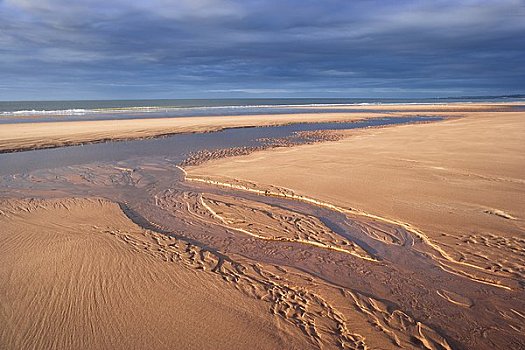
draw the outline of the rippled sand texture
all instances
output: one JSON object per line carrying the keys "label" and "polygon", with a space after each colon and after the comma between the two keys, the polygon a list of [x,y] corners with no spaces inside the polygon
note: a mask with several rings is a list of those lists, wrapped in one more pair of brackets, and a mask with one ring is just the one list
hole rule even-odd
{"label": "rippled sand texture", "polygon": [[[458,277],[501,290],[505,298],[522,298],[525,278],[525,162],[525,114],[516,112],[480,113],[467,113],[464,118],[429,124],[348,132],[348,138],[334,142],[257,152],[250,155],[213,161],[200,166],[187,168],[189,180],[274,196],[286,197],[341,211],[349,216],[374,218],[376,228],[363,228],[372,238],[396,245],[407,245],[406,237],[381,227],[396,225],[405,229],[412,237],[414,248],[430,257],[443,270]],[[435,287],[434,293],[450,303],[452,307],[469,308],[477,304],[483,306],[488,300],[477,300],[463,290],[444,285]],[[511,322],[502,328],[523,338],[524,305],[518,306],[499,307],[496,313]],[[480,343],[488,344],[495,339],[485,332],[486,341],[480,338]],[[493,320],[495,329],[502,327]],[[495,315],[491,311],[485,317]]]}
{"label": "rippled sand texture", "polygon": [[[143,347],[150,343],[157,348],[170,347],[174,340],[187,347],[238,348],[358,349],[379,348],[450,349],[449,342],[431,325],[404,311],[401,305],[374,295],[370,291],[385,291],[385,285],[398,286],[406,283],[401,275],[375,259],[373,248],[361,241],[360,228],[355,226],[355,233],[329,211],[322,213],[286,200],[273,203],[260,202],[264,198],[194,187],[179,181],[177,168],[162,160],[147,159],[116,164],[102,163],[38,171],[21,177],[12,176],[2,179],[11,196],[72,196],[82,193],[104,194],[120,202],[119,206],[107,200],[93,199],[4,200],[1,205],[2,247],[2,278],[8,281],[0,292],[10,302],[2,320],[5,330],[0,341],[8,348],[25,348],[54,341],[55,348],[92,347]],[[252,344],[238,333],[245,333],[257,338],[260,343]],[[49,325],[65,324],[71,325],[65,333]],[[79,238],[75,246],[62,243]],[[50,265],[54,274],[48,275]],[[131,223],[128,217],[141,226]]]}
{"label": "rippled sand texture", "polygon": [[363,249],[351,241],[337,235],[315,217],[303,215],[260,203],[227,197],[223,197],[215,195],[209,195],[200,197],[200,203],[213,217],[229,228],[259,239],[299,243],[350,254],[372,261],[376,260]]}
{"label": "rippled sand texture", "polygon": [[470,273],[489,273],[496,280],[508,278],[522,281],[525,277],[525,215],[525,144],[523,140],[525,129],[525,117],[523,113],[485,113],[472,115],[463,119],[423,125],[414,125],[354,132],[344,140],[289,149],[258,152],[248,156],[220,160],[189,170],[190,175],[220,176],[233,179],[241,179],[293,189],[295,192],[345,207],[350,207],[417,228],[442,250],[441,257],[463,263]]}
{"label": "rippled sand texture", "polygon": [[[0,292],[1,299],[0,326],[0,347],[4,349],[100,349],[249,348],[267,349],[312,347],[299,328],[274,318],[267,310],[273,296],[267,296],[270,302],[260,300],[267,291],[264,286],[255,284],[245,276],[244,287],[228,282],[237,277],[240,266],[223,260],[220,256],[183,241],[139,228],[128,219],[116,204],[101,199],[64,199],[44,201],[3,200],[0,204]],[[261,293],[259,300],[248,293]],[[249,292],[242,289],[249,286],[255,290]],[[304,295],[305,304],[309,295]]]}

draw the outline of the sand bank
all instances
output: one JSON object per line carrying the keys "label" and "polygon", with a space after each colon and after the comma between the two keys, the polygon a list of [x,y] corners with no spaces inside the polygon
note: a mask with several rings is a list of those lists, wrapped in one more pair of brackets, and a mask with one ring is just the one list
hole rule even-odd
{"label": "sand bank", "polygon": [[295,193],[346,208],[355,208],[359,211],[417,229],[440,251],[439,257],[459,263],[453,266],[443,265],[455,271],[459,267],[469,270],[468,274],[490,273],[496,281],[500,277],[521,280],[525,277],[525,260],[519,252],[525,250],[525,145],[523,139],[525,128],[525,115],[521,112],[480,112],[463,114],[465,118],[430,124],[401,126],[348,132],[348,137],[339,141],[281,149],[263,151],[244,156],[212,161],[200,166],[187,168],[189,175],[214,179],[225,183],[239,180],[258,183],[263,187],[269,185],[290,189]]}
{"label": "sand bank", "polygon": [[4,152],[35,149],[56,147],[86,143],[114,140],[124,140],[146,138],[179,133],[192,133],[217,131],[228,128],[234,128],[273,125],[280,125],[290,123],[307,122],[350,121],[383,116],[378,114],[318,113],[320,114],[295,114],[203,117],[112,120],[59,122],[3,124],[0,129],[0,152]]}

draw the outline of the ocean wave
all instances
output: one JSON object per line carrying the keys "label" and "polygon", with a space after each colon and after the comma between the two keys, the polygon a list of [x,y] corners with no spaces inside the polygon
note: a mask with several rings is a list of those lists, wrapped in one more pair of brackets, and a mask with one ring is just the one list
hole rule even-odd
{"label": "ocean wave", "polygon": [[63,110],[27,110],[9,111],[1,112],[0,115],[5,116],[27,116],[50,115],[83,115],[87,114],[91,110],[81,109],[67,109]]}
{"label": "ocean wave", "polygon": [[284,104],[280,105],[270,104],[248,105],[205,106],[133,106],[106,108],[85,109],[81,108],[71,109],[43,110],[26,110],[6,111],[0,112],[0,116],[6,117],[35,116],[81,116],[95,114],[122,114],[127,113],[131,114],[138,113],[164,113],[189,111],[187,112],[230,110],[234,111],[245,110],[283,109],[304,108],[342,107],[349,106],[368,106],[412,104],[441,104],[440,102],[426,103],[417,102],[415,103],[379,102],[362,102],[358,103],[322,103],[300,104]]}
{"label": "ocean wave", "polygon": [[190,107],[174,106],[145,106],[123,107],[106,108],[84,109],[80,108],[76,109],[50,110],[26,110],[6,111],[0,112],[0,116],[8,117],[13,116],[80,116],[94,114],[102,114],[106,113],[110,114],[137,113],[163,113],[189,111],[188,112],[221,110],[264,109],[287,108],[299,107],[299,105],[230,105],[228,106],[194,106]]}

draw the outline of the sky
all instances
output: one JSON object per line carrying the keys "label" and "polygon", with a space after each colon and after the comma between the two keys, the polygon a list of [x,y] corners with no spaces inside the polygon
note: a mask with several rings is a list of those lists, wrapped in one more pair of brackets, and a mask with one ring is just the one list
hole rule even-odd
{"label": "sky", "polygon": [[525,0],[396,0],[143,0],[0,0],[0,100],[191,98],[336,97],[406,98],[516,94],[525,92]]}

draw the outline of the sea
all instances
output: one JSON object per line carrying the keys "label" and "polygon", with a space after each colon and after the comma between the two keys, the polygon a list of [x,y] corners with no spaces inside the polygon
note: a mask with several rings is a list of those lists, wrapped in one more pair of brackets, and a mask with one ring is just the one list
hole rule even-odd
{"label": "sea", "polygon": [[[525,95],[512,95],[514,96],[484,97],[438,98],[430,99],[389,99],[355,98],[334,98],[282,99],[278,98],[252,99],[155,99],[133,100],[94,100],[62,101],[0,101],[0,124],[5,123],[44,122],[57,121],[123,119],[182,117],[233,115],[245,115],[295,113],[317,113],[329,107],[331,112],[350,112],[345,107],[349,105],[353,106],[352,112],[373,111],[369,106],[378,105],[393,105],[394,110],[396,104],[440,104],[458,102],[468,103],[483,102],[525,102]],[[354,106],[367,106],[362,111]]]}

